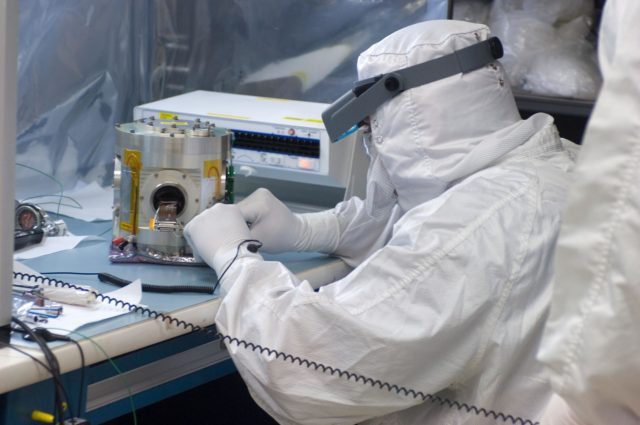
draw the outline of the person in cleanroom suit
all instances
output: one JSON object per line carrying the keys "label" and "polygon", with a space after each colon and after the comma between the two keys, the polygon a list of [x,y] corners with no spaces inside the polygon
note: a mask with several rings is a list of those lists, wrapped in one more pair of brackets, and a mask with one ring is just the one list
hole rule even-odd
{"label": "person in cleanroom suit", "polygon": [[[200,214],[186,226],[185,233],[196,253],[219,273],[227,269],[221,284],[222,299],[216,318],[217,329],[224,334],[396,386],[527,419],[537,419],[552,393],[535,358],[551,294],[552,258],[576,149],[573,144],[560,138],[551,117],[541,113],[522,121],[501,65],[495,61],[486,66],[405,91],[378,107],[371,116],[367,147],[371,157],[365,200],[352,198],[323,213],[293,214],[266,190],[258,190],[237,205],[218,204]],[[281,424],[351,424],[360,422],[392,424],[495,424],[496,416],[487,417],[378,386],[316,370],[230,343],[229,352],[256,402]],[[358,57],[358,77],[365,79],[437,58],[488,38],[490,29],[483,25],[452,21],[430,21],[407,27],[383,39]],[[347,276],[314,291],[308,282],[300,280],[280,262],[266,261],[241,243],[248,239],[260,239],[265,251],[311,250],[335,254],[354,268]]]}
{"label": "person in cleanroom suit", "polygon": [[640,242],[640,52],[637,47],[640,36],[640,2],[633,0],[608,0],[605,5],[599,33],[599,61],[603,79],[603,84],[585,134],[584,147],[580,154],[556,253],[557,275],[555,279],[551,308],[539,356],[549,369],[553,389],[557,393],[544,416],[543,425],[627,425],[640,423],[640,272],[639,268]]}

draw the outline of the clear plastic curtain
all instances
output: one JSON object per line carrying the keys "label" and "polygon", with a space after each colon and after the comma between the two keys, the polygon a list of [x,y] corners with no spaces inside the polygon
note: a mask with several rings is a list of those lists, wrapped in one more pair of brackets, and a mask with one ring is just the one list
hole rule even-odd
{"label": "clear plastic curtain", "polygon": [[330,102],[350,87],[356,78],[356,59],[360,51],[401,27],[428,19],[446,18],[447,0],[44,0],[21,0],[20,5],[18,96],[17,195],[21,197],[55,193],[95,181],[108,186],[112,177],[115,132],[114,123],[130,121],[134,105],[199,89],[326,102]]}

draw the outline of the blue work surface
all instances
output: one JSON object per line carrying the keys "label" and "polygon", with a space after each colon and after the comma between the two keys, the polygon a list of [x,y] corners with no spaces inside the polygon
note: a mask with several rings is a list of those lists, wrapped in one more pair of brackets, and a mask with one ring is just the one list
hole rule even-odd
{"label": "blue work surface", "polygon": [[[75,284],[90,285],[102,293],[116,290],[116,286],[100,282],[97,277],[97,273],[108,273],[130,281],[140,278],[143,283],[159,285],[189,285],[213,287],[218,279],[215,272],[207,266],[191,266],[138,263],[113,263],[108,259],[111,233],[111,222],[86,222],[69,218],[64,218],[69,230],[76,235],[94,235],[106,232],[99,240],[84,241],[74,249],[55,253],[20,262],[43,274],[66,272],[70,274],[56,274],[49,277]],[[158,312],[169,312],[217,298],[218,289],[215,294],[182,293],[162,294],[145,292],[140,303]],[[316,253],[289,253],[278,255],[263,254],[264,260],[281,261],[295,274],[301,273],[310,269],[317,269],[340,260]],[[90,336],[147,318],[138,314],[126,314],[81,328]],[[76,275],[71,273],[96,273],[92,276]]]}

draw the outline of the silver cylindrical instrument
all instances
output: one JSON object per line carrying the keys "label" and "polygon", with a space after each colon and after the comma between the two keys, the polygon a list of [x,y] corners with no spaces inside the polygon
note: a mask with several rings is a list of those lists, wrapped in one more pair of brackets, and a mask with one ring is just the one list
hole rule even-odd
{"label": "silver cylindrical instrument", "polygon": [[114,235],[111,259],[115,261],[151,261],[175,263],[194,263],[191,251],[183,236],[183,228],[197,214],[216,203],[232,197],[232,184],[228,183],[230,164],[231,132],[218,128],[208,122],[181,120],[177,117],[170,119],[157,119],[151,116],[131,123],[116,125],[117,136],[114,177]]}

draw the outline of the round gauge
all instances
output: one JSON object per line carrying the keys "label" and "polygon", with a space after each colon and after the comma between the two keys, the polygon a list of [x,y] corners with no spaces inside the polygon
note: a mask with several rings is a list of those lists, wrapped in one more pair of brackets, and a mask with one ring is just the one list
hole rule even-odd
{"label": "round gauge", "polygon": [[15,228],[21,230],[31,230],[40,227],[42,223],[40,215],[36,208],[30,205],[26,204],[22,204],[16,208],[15,217]]}

